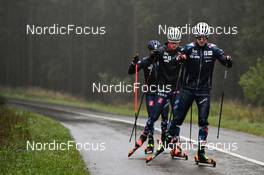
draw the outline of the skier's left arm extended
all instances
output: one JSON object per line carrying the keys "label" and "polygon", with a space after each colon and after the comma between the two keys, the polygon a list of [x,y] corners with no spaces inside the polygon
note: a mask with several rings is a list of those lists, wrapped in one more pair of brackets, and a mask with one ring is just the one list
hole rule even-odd
{"label": "skier's left arm extended", "polygon": [[144,69],[151,65],[152,64],[150,60],[149,61],[149,57],[145,57],[139,60],[138,57],[134,56],[132,61],[129,66],[128,73],[129,74],[135,74],[135,65],[138,64],[138,71],[142,69]]}
{"label": "skier's left arm extended", "polygon": [[232,60],[231,56],[227,55],[225,55],[223,50],[216,47],[214,49],[214,54],[216,58],[217,59],[218,59],[221,64],[229,68],[233,67],[232,66],[233,61]]}

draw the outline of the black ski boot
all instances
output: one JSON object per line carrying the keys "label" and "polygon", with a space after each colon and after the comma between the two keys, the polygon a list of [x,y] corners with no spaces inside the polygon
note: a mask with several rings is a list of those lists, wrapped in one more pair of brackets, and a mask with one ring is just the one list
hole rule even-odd
{"label": "black ski boot", "polygon": [[166,138],[166,132],[162,132],[161,135],[161,142],[164,143]]}
{"label": "black ski boot", "polygon": [[214,168],[216,165],[216,161],[212,159],[207,157],[205,153],[204,146],[199,150],[198,151],[195,157],[194,158],[197,165],[200,163],[206,164],[210,164],[213,165]]}
{"label": "black ski boot", "polygon": [[148,144],[145,150],[145,154],[152,154],[154,151],[154,139],[153,135],[149,135],[149,139],[148,137],[149,141],[148,139]]}

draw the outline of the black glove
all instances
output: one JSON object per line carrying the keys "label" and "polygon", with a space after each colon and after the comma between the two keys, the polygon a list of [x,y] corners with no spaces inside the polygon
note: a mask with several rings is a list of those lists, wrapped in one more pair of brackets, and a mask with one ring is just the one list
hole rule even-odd
{"label": "black glove", "polygon": [[156,61],[156,57],[158,54],[158,50],[154,49],[150,51],[150,56],[149,57],[151,61],[151,62],[155,62]]}
{"label": "black glove", "polygon": [[132,62],[134,65],[138,63],[139,59],[139,55],[137,53],[133,58]]}

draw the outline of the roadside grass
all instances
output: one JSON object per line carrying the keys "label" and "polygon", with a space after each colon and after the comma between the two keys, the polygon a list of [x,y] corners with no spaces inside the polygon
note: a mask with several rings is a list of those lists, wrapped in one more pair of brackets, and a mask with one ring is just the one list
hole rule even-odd
{"label": "roadside grass", "polygon": [[[259,136],[264,136],[264,109],[260,107],[253,107],[249,105],[244,105],[238,102],[228,100],[224,102],[223,109],[221,124],[221,127],[224,128],[247,133],[252,134]],[[212,102],[211,105],[210,113],[209,118],[209,122],[211,126],[218,126],[219,116],[220,104],[216,102]],[[198,123],[197,110],[196,104],[193,104],[193,121],[194,123]],[[189,122],[190,120],[190,113],[188,113],[185,122]]]}
{"label": "roadside grass", "polygon": [[[97,101],[99,102],[93,101],[88,101],[80,97],[75,97],[66,93],[42,89],[43,88],[38,88],[34,87],[30,88],[16,88],[4,87],[0,87],[0,93],[3,97],[24,100],[28,100],[40,102],[45,102],[55,104],[59,104],[66,105],[83,108],[91,110],[109,113],[129,116],[134,115],[133,109],[133,105],[128,103],[129,104],[114,104],[116,105],[111,104],[107,104]],[[146,116],[146,111],[144,106],[141,115]]]}
{"label": "roadside grass", "polygon": [[46,143],[51,143],[55,140],[58,143],[66,143],[69,141],[73,141],[73,139],[70,135],[68,130],[59,123],[47,117],[24,111],[12,109],[4,105],[0,105],[0,172],[4,174],[66,174],[76,174],[80,175],[89,174],[89,173],[79,153],[74,146],[67,150],[31,150],[31,148],[27,151],[27,140],[31,143],[35,142]]}
{"label": "roadside grass", "polygon": [[[44,102],[67,105],[84,108],[91,110],[109,113],[128,116],[132,116],[134,115],[132,103],[122,104],[106,104],[99,102],[89,101],[66,94],[60,92],[56,92],[39,88],[15,88],[0,87],[0,92],[4,97],[24,100],[28,100]],[[253,134],[259,136],[264,136],[264,109],[260,107],[254,107],[250,105],[245,105],[235,101],[226,100],[224,103],[221,127],[229,129],[243,132]],[[220,107],[219,102],[212,102],[210,112],[209,118],[209,122],[211,126],[218,126],[219,109]],[[193,105],[193,123],[198,123],[197,110],[195,103]],[[146,117],[147,114],[144,102],[140,115]],[[188,112],[185,122],[189,122],[190,118],[190,114]]]}

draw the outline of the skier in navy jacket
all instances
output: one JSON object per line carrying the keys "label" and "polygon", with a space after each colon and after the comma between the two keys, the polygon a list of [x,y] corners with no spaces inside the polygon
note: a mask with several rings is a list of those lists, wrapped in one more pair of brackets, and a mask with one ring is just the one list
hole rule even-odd
{"label": "skier in navy jacket", "polygon": [[[149,118],[154,112],[156,90],[155,88],[157,84],[157,71],[159,63],[158,62],[154,62],[150,64],[149,57],[149,56],[143,58],[139,60],[139,58],[137,54],[136,56],[134,56],[132,61],[130,65],[129,64],[128,74],[134,74],[135,72],[135,65],[138,64],[138,70],[139,70],[143,69],[145,82],[149,87],[153,85],[154,89],[152,87],[152,91],[148,91],[146,94],[146,105],[148,116]],[[168,120],[169,105],[169,102],[167,102],[164,106],[162,111],[161,114],[161,125],[162,135],[166,135],[165,134],[167,130]],[[145,150],[145,153],[153,153],[154,149],[154,136],[153,138],[154,130],[154,125],[150,130],[149,134],[148,135],[148,144]],[[148,42],[147,46],[150,53],[154,50],[159,48],[161,44],[160,43],[160,42],[156,40],[152,40]]]}
{"label": "skier in navy jacket", "polygon": [[[128,157],[130,157],[137,149],[143,145],[152,129],[159,116],[163,110],[164,106],[166,105],[169,100],[173,109],[177,95],[181,77],[179,73],[181,70],[180,59],[181,61],[181,54],[182,48],[179,46],[181,38],[181,31],[177,28],[169,28],[167,35],[168,41],[165,45],[159,48],[160,49],[153,50],[151,56],[146,60],[150,62],[148,63],[156,62],[159,64],[157,74],[157,94],[155,100],[154,112],[148,119],[145,126],[143,131],[136,143],[135,148],[129,152]],[[165,138],[165,134],[162,135],[162,140],[166,139]]]}
{"label": "skier in navy jacket", "polygon": [[177,106],[174,111],[175,114],[168,130],[166,138],[166,142],[170,143],[172,139],[175,135],[179,137],[180,131],[180,126],[183,122],[190,107],[195,100],[198,108],[198,122],[199,128],[198,139],[199,143],[198,150],[196,157],[200,162],[208,162],[209,158],[205,154],[205,146],[208,133],[208,119],[210,107],[210,92],[212,85],[212,80],[214,68],[214,64],[217,59],[222,65],[231,68],[232,66],[232,61],[231,57],[224,54],[223,50],[219,49],[216,45],[208,42],[208,37],[210,33],[209,25],[202,22],[197,24],[194,28],[194,33],[196,37],[196,42],[192,43],[186,45],[183,52],[186,56],[185,64],[185,75],[183,80],[183,84],[182,88],[180,92],[179,99]]}

